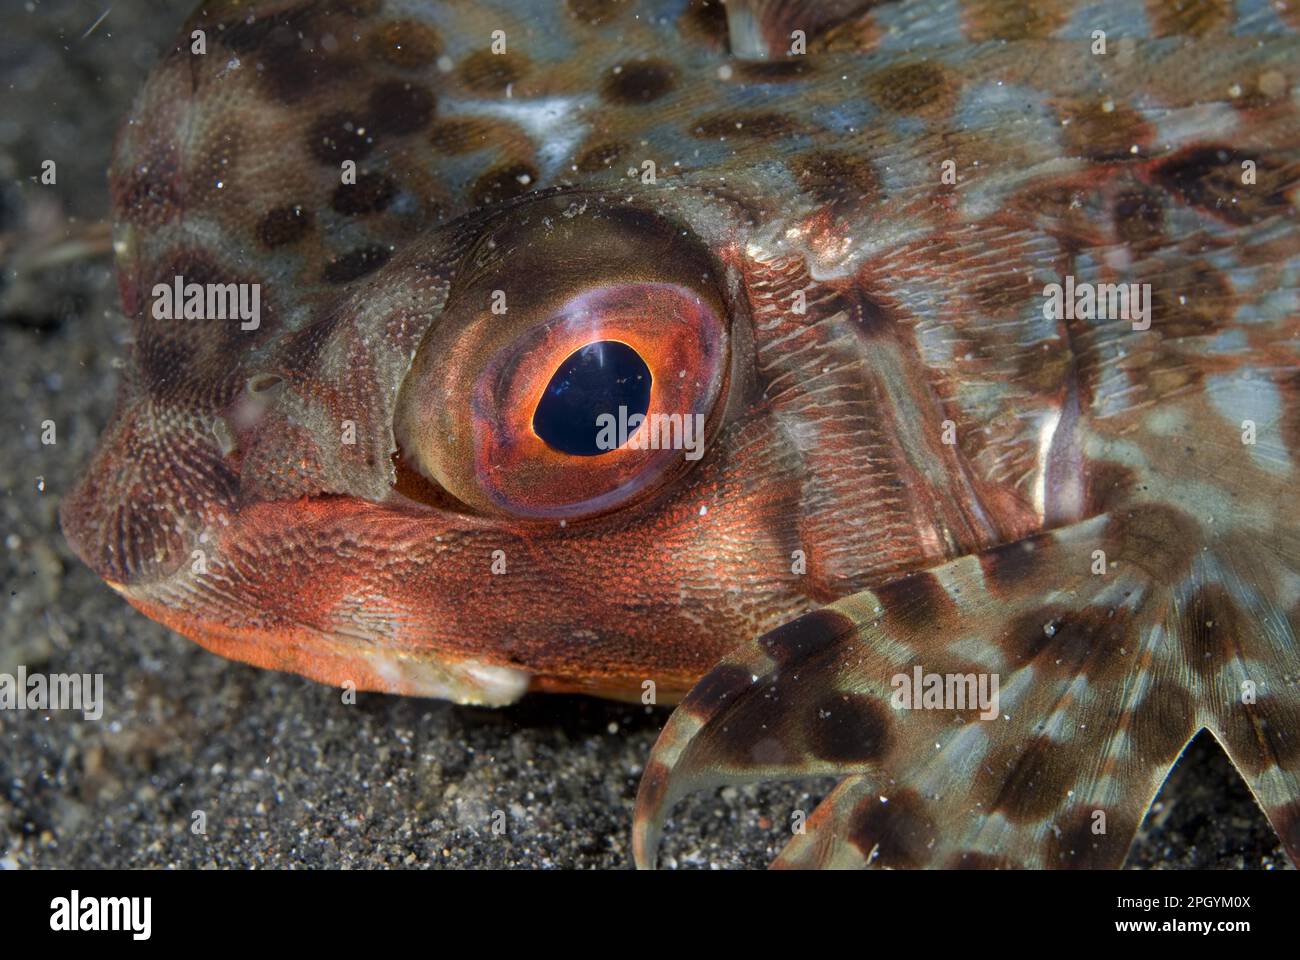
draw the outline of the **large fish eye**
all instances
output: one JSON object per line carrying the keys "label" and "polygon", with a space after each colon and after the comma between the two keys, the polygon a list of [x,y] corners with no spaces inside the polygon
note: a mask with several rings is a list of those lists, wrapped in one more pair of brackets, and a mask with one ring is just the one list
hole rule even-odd
{"label": "large fish eye", "polygon": [[710,261],[676,230],[645,214],[621,208],[534,228],[535,217],[499,228],[467,255],[466,281],[450,293],[444,312],[421,345],[399,395],[395,428],[404,459],[444,491],[474,511],[525,518],[576,518],[614,510],[646,495],[697,462],[716,423],[729,378],[729,327]]}

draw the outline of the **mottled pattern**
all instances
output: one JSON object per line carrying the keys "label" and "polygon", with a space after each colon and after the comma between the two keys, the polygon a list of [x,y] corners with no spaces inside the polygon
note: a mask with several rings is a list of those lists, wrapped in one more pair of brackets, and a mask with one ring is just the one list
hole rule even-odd
{"label": "mottled pattern", "polygon": [[[76,550],[135,606],[226,656],[365,688],[501,703],[530,688],[636,695],[648,679],[669,699],[703,678],[672,718],[646,771],[635,835],[639,860],[650,863],[670,803],[685,791],[724,782],[831,774],[843,779],[781,856],[783,865],[1116,866],[1160,783],[1190,737],[1208,727],[1240,768],[1294,858],[1300,851],[1300,532],[1294,513],[1300,422],[1295,15],[1264,4],[885,3],[447,4],[369,0],[228,3],[204,6],[153,75],[119,137],[113,175],[121,300],[135,333],[118,410],[83,484],[64,504],[64,526]],[[611,281],[683,285],[726,317],[728,367],[703,460],[622,508],[562,524],[471,509],[441,489],[409,442],[431,369],[473,367],[476,355],[453,336],[496,288],[514,305],[507,330],[530,332],[561,293]],[[913,668],[1001,676],[1001,717],[889,708],[890,677]],[[153,319],[149,291],[180,273],[189,281],[262,284],[262,324]],[[1150,284],[1151,320],[1044,320],[1042,288],[1069,275],[1078,282]],[[206,31],[208,53],[190,52],[194,29]],[[1095,29],[1107,31],[1107,54],[1090,50]],[[455,394],[435,413],[471,407]],[[808,52],[787,57],[795,29]]]}

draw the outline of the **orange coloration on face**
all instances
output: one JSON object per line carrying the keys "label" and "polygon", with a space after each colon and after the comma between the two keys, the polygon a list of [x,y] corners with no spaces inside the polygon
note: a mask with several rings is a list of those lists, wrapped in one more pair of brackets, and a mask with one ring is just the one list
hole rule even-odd
{"label": "orange coloration on face", "polygon": [[[695,495],[660,502],[656,521],[642,526],[617,518],[530,532],[408,504],[376,505],[357,500],[323,499],[262,504],[240,512],[207,549],[211,558],[205,576],[180,575],[149,586],[115,585],[134,606],[225,657],[302,674],[325,683],[482,703],[509,702],[528,689],[592,693],[635,700],[650,681],[660,702],[673,702],[726,650],[729,636],[763,627],[744,600],[749,591],[776,597],[782,589],[782,551],[751,520],[790,509],[789,490],[768,484],[745,493],[717,486],[717,471],[706,467]],[[711,577],[718,559],[709,542],[747,542],[766,564],[722,587]],[[626,551],[616,568],[603,566],[603,543],[616,535]],[[648,621],[630,620],[625,611],[638,608],[653,612]],[[497,551],[507,565],[500,575],[490,572]],[[715,506],[703,517],[696,496]],[[696,603],[708,612],[701,623],[692,610]],[[787,591],[786,602],[798,605],[798,597]]]}

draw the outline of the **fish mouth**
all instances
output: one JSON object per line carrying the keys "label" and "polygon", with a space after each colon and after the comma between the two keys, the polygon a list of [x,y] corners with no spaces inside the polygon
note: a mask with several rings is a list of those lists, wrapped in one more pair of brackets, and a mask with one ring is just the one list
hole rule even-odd
{"label": "fish mouth", "polygon": [[301,625],[288,625],[269,630],[232,625],[216,620],[190,616],[176,606],[154,598],[153,591],[108,583],[139,611],[220,656],[262,668],[297,674],[344,691],[367,691],[447,700],[462,704],[494,707],[510,704],[529,691],[534,677],[528,671],[469,658],[455,659],[407,650],[390,649]]}

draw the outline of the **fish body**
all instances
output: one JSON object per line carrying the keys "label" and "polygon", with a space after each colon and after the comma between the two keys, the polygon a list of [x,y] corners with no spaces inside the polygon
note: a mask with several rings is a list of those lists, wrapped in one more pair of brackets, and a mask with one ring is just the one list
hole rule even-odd
{"label": "fish body", "polygon": [[[681,702],[645,770],[634,833],[638,861],[652,863],[661,820],[681,793],[719,783],[833,774],[841,782],[780,856],[782,866],[1111,866],[1119,864],[1156,790],[1190,737],[1208,727],[1246,778],[1293,858],[1300,850],[1300,536],[1295,505],[1300,425],[1297,24],[1266,5],[1037,4],[695,3],[442,4],[322,1],[205,4],[152,75],[119,135],[111,179],[122,307],[135,333],[117,409],[83,483],[63,504],[64,529],[77,552],[135,607],[225,656],[339,685],[495,705],[537,689]],[[617,443],[590,448],[580,420],[619,409]],[[627,402],[646,419],[628,432]]]}

